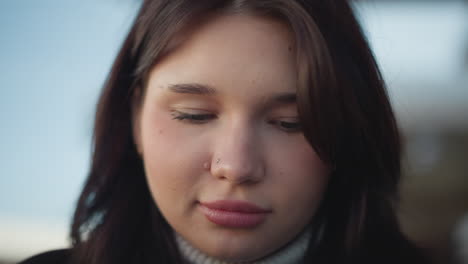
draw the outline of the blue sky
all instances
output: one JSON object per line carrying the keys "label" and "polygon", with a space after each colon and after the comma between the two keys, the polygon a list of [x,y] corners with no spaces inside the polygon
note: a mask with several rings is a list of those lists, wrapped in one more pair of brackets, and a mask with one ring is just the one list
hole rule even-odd
{"label": "blue sky", "polygon": [[0,2],[0,90],[0,120],[1,124],[0,137],[0,217],[20,217],[62,221],[69,218],[74,204],[87,171],[90,151],[91,132],[94,107],[100,88],[138,7],[138,1],[126,0],[82,0],[78,1],[48,0],[36,1],[14,0]]}

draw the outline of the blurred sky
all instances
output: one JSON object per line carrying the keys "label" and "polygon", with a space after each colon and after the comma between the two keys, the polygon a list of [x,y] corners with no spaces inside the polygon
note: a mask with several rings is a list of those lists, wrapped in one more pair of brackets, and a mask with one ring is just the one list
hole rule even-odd
{"label": "blurred sky", "polygon": [[400,122],[406,130],[437,129],[453,129],[468,128],[468,120],[466,116],[468,112],[468,5],[466,1],[376,1],[371,0],[359,2],[355,9],[363,24],[389,87],[389,92]]}
{"label": "blurred sky", "polygon": [[[14,259],[51,247],[64,245],[68,225],[74,205],[87,172],[89,159],[92,123],[97,96],[116,53],[138,8],[139,0],[82,0],[78,1],[60,0],[2,0],[0,4],[0,147],[0,253]],[[435,122],[451,126],[467,127],[468,97],[467,57],[468,43],[468,7],[460,1],[382,1],[366,1],[356,6],[356,11],[360,16],[389,85],[389,91],[400,118],[407,128],[411,128],[411,124],[434,127]],[[36,238],[27,238],[34,233]]]}
{"label": "blurred sky", "polygon": [[[8,253],[17,250],[29,252],[28,242],[32,246],[47,245],[47,235],[56,243],[62,241],[55,238],[57,233],[63,233],[67,227],[77,197],[87,171],[90,151],[91,131],[96,99],[110,66],[136,12],[140,1],[122,0],[82,0],[78,1],[56,0],[2,0],[0,4],[0,124],[0,248]],[[27,233],[35,231],[34,225],[45,233],[40,244],[33,241],[21,241]]]}

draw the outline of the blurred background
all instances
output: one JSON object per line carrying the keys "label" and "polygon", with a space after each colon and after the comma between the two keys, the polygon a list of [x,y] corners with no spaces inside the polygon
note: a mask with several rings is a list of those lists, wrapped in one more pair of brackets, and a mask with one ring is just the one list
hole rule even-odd
{"label": "blurred background", "polygon": [[[85,178],[90,157],[91,132],[95,105],[99,91],[140,4],[138,0],[88,0],[74,1],[52,0],[1,0],[0,5],[0,222],[0,263],[12,263],[45,250],[68,247],[68,227],[75,203]],[[389,93],[405,138],[404,175],[401,204],[399,212],[404,231],[422,246],[436,263],[468,263],[468,11],[468,2],[436,0],[418,1],[360,0],[352,3],[368,37],[388,85]]]}

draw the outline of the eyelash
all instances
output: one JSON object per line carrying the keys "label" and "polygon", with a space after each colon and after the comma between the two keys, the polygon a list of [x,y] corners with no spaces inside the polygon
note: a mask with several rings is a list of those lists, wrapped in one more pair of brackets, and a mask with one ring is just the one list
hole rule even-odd
{"label": "eyelash", "polygon": [[175,112],[172,112],[173,119],[176,120],[188,122],[196,124],[201,124],[216,117],[214,114],[194,114],[186,113],[178,111],[173,111]]}
{"label": "eyelash", "polygon": [[[172,114],[174,120],[176,120],[193,124],[202,124],[207,122],[217,117],[213,114],[193,114],[177,111],[173,111]],[[301,131],[301,126],[300,122],[289,122],[278,120],[270,120],[267,124],[273,125],[277,127],[283,131],[289,133],[296,133]]]}
{"label": "eyelash", "polygon": [[278,127],[282,130],[289,133],[295,133],[300,132],[302,131],[300,122],[289,122],[277,120],[272,120],[268,122],[270,124]]}

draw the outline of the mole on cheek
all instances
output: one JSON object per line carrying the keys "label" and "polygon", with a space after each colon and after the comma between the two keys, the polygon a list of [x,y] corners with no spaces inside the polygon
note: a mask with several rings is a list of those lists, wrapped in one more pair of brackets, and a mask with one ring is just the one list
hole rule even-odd
{"label": "mole on cheek", "polygon": [[158,131],[161,136],[163,134],[163,130],[161,129]]}

